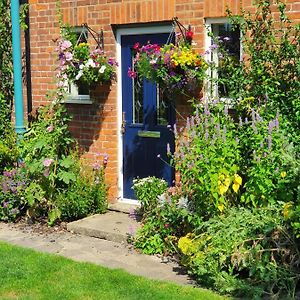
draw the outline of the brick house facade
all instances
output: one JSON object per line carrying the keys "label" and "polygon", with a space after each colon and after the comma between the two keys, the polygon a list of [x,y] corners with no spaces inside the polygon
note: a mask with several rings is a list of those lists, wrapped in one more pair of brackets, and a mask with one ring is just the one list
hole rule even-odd
{"label": "brick house facade", "polygon": [[[197,44],[196,48],[200,53],[205,51],[206,30],[204,26],[206,19],[225,17],[227,5],[235,14],[239,12],[241,8],[250,11],[254,10],[251,0],[120,0],[61,0],[62,13],[64,22],[77,27],[85,22],[96,31],[103,29],[105,50],[109,55],[119,59],[118,47],[120,32],[130,31],[134,32],[140,28],[157,28],[171,25],[172,18],[176,16],[183,25],[191,25],[194,34],[194,40]],[[120,99],[120,93],[122,93],[120,76],[117,81],[108,86],[102,86],[96,89],[93,95],[93,102],[88,104],[78,103],[67,103],[67,108],[73,116],[73,120],[70,125],[71,130],[85,152],[84,157],[92,162],[98,153],[108,153],[109,161],[106,171],[106,180],[110,187],[109,192],[110,199],[114,200],[118,197],[122,198],[122,135],[120,131],[122,120],[122,109]],[[55,51],[55,41],[59,36],[59,27],[55,0],[29,0],[30,38],[31,65],[32,103],[34,108],[47,102],[45,95],[50,90],[55,89],[55,68],[57,64],[57,59]],[[286,0],[288,16],[299,23],[300,20],[300,0]],[[189,113],[189,107],[184,100],[178,100],[176,110],[185,115]]]}

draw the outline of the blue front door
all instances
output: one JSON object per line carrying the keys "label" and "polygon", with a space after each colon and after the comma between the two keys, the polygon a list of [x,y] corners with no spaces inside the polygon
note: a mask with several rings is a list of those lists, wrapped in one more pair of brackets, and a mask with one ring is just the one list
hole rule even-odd
{"label": "blue front door", "polygon": [[174,178],[174,173],[173,168],[164,161],[169,161],[167,154],[167,144],[169,144],[172,152],[174,149],[174,137],[169,125],[173,126],[175,121],[175,115],[173,107],[156,84],[137,78],[133,79],[129,77],[127,73],[129,68],[132,68],[132,63],[134,54],[133,47],[137,41],[142,45],[148,42],[163,45],[168,39],[169,34],[150,34],[146,35],[138,35],[122,36],[121,40],[122,70],[122,94],[123,104],[122,103],[123,114],[123,198],[135,199],[134,193],[132,189],[133,179],[138,177],[143,178],[149,176],[155,176],[166,180],[171,185]]}

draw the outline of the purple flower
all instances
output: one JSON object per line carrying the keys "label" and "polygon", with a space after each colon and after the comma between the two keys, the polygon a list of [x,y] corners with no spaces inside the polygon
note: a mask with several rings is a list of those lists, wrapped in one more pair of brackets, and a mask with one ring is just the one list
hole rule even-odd
{"label": "purple flower", "polygon": [[186,124],[187,129],[190,129],[190,121],[189,117],[187,117]]}
{"label": "purple flower", "polygon": [[218,48],[218,45],[216,44],[212,44],[209,48],[210,50],[214,50]]}
{"label": "purple flower", "polygon": [[273,130],[276,125],[275,121],[270,121],[268,127],[268,133],[270,136]]}
{"label": "purple flower", "polygon": [[19,213],[19,209],[17,208],[13,208],[11,211],[12,215],[13,213],[14,215]]}
{"label": "purple flower", "polygon": [[4,207],[2,208],[7,208],[9,204],[8,202],[3,202],[2,206]]}
{"label": "purple flower", "polygon": [[223,38],[223,41],[227,42],[231,40],[231,38],[226,36],[226,37]]}
{"label": "purple flower", "polygon": [[101,167],[99,163],[97,162],[96,161],[93,165],[93,170],[99,170]]}
{"label": "purple flower", "polygon": [[54,161],[53,159],[47,159],[49,158],[45,159],[43,162],[43,164],[45,167],[49,167]]}
{"label": "purple flower", "polygon": [[9,192],[8,191],[8,186],[6,182],[2,182],[2,191],[5,193]]}
{"label": "purple flower", "polygon": [[108,158],[109,158],[108,154],[105,153],[103,159],[103,165],[106,166],[108,162]]}
{"label": "purple flower", "polygon": [[6,171],[4,171],[3,174],[5,177],[12,178],[12,172]]}
{"label": "purple flower", "polygon": [[268,135],[268,149],[271,149],[272,147],[272,136],[270,135]]}

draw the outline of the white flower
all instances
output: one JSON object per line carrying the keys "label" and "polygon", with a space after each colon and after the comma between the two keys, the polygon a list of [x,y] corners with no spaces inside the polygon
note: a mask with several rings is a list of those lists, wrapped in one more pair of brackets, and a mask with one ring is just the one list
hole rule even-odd
{"label": "white flower", "polygon": [[188,206],[188,199],[186,197],[183,197],[179,198],[179,199],[177,203],[177,207],[180,208],[185,208],[185,210]]}
{"label": "white flower", "polygon": [[91,67],[95,68],[96,66],[94,61],[92,61],[94,60],[90,58],[90,60],[89,58],[85,65],[87,67]]}
{"label": "white flower", "polygon": [[102,68],[99,69],[99,73],[102,73],[102,75],[105,71],[106,70],[106,66],[104,65],[100,67]]}
{"label": "white flower", "polygon": [[84,69],[84,65],[82,64],[80,64],[79,67],[80,70],[83,70]]}
{"label": "white flower", "polygon": [[83,73],[83,72],[81,69],[76,76],[75,79],[78,80],[82,77]]}

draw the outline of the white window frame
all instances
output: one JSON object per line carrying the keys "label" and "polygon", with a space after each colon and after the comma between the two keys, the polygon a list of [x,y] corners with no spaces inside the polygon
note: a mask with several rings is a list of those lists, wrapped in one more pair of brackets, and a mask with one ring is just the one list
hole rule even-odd
{"label": "white window frame", "polygon": [[[74,83],[70,83],[68,87],[67,97],[66,98],[65,103],[82,104],[92,104],[93,102],[90,96],[90,95],[83,94],[79,94],[78,89],[78,88]],[[78,26],[74,26],[76,27],[73,27],[73,32],[81,34],[85,30],[87,35],[87,30],[82,27]]]}
{"label": "white window frame", "polygon": [[[219,62],[216,50],[211,57],[210,47],[212,44],[212,37],[208,34],[212,34],[212,25],[217,24],[230,24],[229,20],[226,16],[221,18],[206,18],[204,19],[206,31],[205,29],[205,61],[210,62],[212,57],[212,62],[218,67]],[[206,102],[212,99],[218,99],[222,102],[227,104],[230,106],[232,102],[232,99],[228,97],[223,97],[219,98],[218,93],[218,88],[216,85],[212,86],[210,79],[205,83],[204,96]],[[209,67],[206,72],[207,76],[217,78],[218,76],[217,70],[215,69],[212,71]],[[240,31],[240,60],[243,56],[242,41],[242,34]]]}

